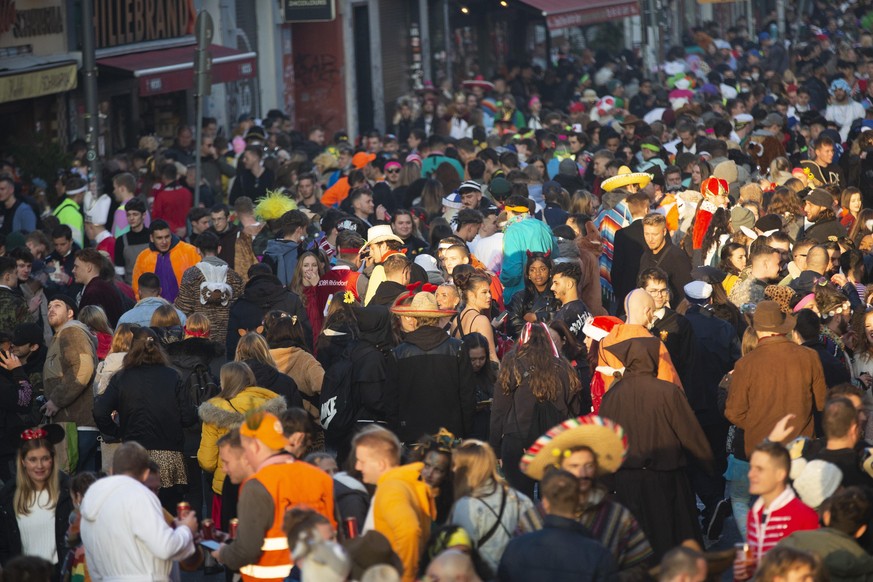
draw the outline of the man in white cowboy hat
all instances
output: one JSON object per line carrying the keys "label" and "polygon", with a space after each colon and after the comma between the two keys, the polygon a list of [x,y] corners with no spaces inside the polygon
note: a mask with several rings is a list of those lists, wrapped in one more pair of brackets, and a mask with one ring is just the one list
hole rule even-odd
{"label": "man in white cowboy hat", "polygon": [[795,419],[785,439],[790,440],[799,436],[812,437],[814,432],[813,419],[814,406],[817,411],[823,410],[827,389],[822,365],[816,352],[795,344],[788,336],[795,326],[795,316],[783,314],[777,302],[768,300],[758,303],[751,324],[759,340],[756,349],[741,358],[735,365],[724,413],[726,418],[744,431],[745,453],[749,456],[756,445],[765,439],[773,426],[786,414],[795,414]]}
{"label": "man in white cowboy hat", "polygon": [[[568,420],[552,428],[528,449],[521,462],[522,472],[539,481],[552,466],[567,471],[579,479],[579,505],[576,511],[576,519],[590,530],[594,538],[599,541],[611,552],[620,572],[626,575],[649,566],[653,553],[650,545],[638,522],[629,510],[610,498],[608,488],[600,483],[599,478],[612,473],[620,466],[627,452],[627,444],[623,429],[609,419],[593,415],[589,415]],[[542,529],[545,514],[541,503],[521,516],[520,527],[525,532]]]}
{"label": "man in white cowboy hat", "polygon": [[405,334],[404,341],[392,350],[388,368],[389,376],[386,382],[387,406],[394,408],[388,418],[396,419],[394,429],[401,441],[411,443],[423,435],[435,433],[442,427],[459,436],[467,436],[472,429],[472,419],[476,404],[473,372],[469,357],[460,340],[448,336],[439,326],[439,319],[456,314],[454,310],[440,309],[433,293],[428,292],[410,293],[399,298],[390,311],[399,318],[401,328]]}
{"label": "man in white cowboy hat", "polygon": [[[405,244],[403,240],[393,232],[391,224],[371,226],[367,232],[367,241],[361,249],[361,257],[366,260],[365,273],[370,269],[369,282],[364,300],[365,305],[371,301],[381,283],[386,280],[384,269],[381,264],[390,251],[401,251]],[[410,282],[428,282],[427,273],[418,265],[413,263],[410,267]]]}

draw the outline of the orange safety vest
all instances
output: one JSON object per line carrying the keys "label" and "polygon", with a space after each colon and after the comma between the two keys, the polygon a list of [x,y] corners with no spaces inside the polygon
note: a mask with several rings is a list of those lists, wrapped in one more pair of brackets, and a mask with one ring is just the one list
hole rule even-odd
{"label": "orange safety vest", "polygon": [[256,564],[250,564],[239,569],[244,582],[282,582],[290,574],[293,564],[286,534],[283,528],[284,517],[287,510],[299,505],[304,505],[327,517],[335,528],[336,523],[333,513],[333,483],[331,477],[322,471],[305,463],[293,460],[288,462],[267,465],[246,480],[244,484],[251,480],[259,481],[271,495],[274,503],[274,521],[265,535],[261,549],[262,553]]}

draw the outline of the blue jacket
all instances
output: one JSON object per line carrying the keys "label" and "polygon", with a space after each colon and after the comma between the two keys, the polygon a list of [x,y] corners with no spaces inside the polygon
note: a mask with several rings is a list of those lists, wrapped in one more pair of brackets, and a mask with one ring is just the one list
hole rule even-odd
{"label": "blue jacket", "polygon": [[264,262],[270,265],[274,273],[282,283],[283,285],[287,285],[291,282],[296,266],[300,250],[298,242],[276,239],[268,241],[265,253]]}
{"label": "blue jacket", "polygon": [[523,289],[524,285],[523,273],[527,259],[527,252],[545,252],[550,251],[553,259],[557,257],[557,246],[556,241],[549,227],[543,222],[531,217],[527,217],[510,224],[505,228],[503,243],[503,260],[500,280],[504,287],[504,302],[508,304],[515,293]]}
{"label": "blue jacket", "polygon": [[[166,300],[160,297],[149,297],[140,300],[135,306],[123,314],[118,320],[118,324],[126,323],[137,324],[143,327],[149,327],[151,318],[154,313],[160,306],[169,304]],[[181,310],[177,309],[176,310],[184,327],[186,321],[186,316]]]}
{"label": "blue jacket", "polygon": [[503,582],[534,582],[538,581],[557,582],[618,582],[618,577],[616,564],[610,552],[600,543],[593,539],[588,529],[576,520],[552,515],[546,515],[543,529],[512,539],[507,545],[499,565],[497,579]]}

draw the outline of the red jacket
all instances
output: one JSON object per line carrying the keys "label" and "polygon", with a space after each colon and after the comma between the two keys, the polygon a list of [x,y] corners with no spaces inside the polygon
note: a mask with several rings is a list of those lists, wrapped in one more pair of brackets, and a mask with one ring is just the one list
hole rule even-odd
{"label": "red jacket", "polygon": [[178,235],[180,230],[184,230],[186,226],[187,215],[193,205],[193,196],[192,192],[175,181],[174,183],[160,187],[156,192],[152,212],[152,219],[163,219],[168,223],[172,232]]}
{"label": "red jacket", "polygon": [[796,495],[791,487],[787,487],[785,491],[776,498],[765,513],[763,500],[759,497],[749,511],[747,522],[747,531],[748,543],[753,551],[757,563],[760,564],[763,555],[771,549],[782,539],[797,531],[808,530],[814,530],[819,528],[819,517],[815,510],[804,504]]}

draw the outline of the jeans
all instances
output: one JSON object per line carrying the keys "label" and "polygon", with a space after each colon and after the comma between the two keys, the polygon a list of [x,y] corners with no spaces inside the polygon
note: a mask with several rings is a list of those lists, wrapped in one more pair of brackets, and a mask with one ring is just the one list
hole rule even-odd
{"label": "jeans", "polygon": [[732,505],[732,512],[738,529],[743,539],[747,539],[747,518],[751,503],[751,497],[749,491],[749,482],[748,477],[749,463],[735,458],[732,454],[728,458],[728,468],[724,475],[727,481],[727,489]]}
{"label": "jeans", "polygon": [[98,456],[99,446],[98,439],[100,432],[96,430],[87,430],[77,429],[79,461],[76,470],[77,473],[88,471],[93,472],[98,472],[101,468],[98,462]]}

